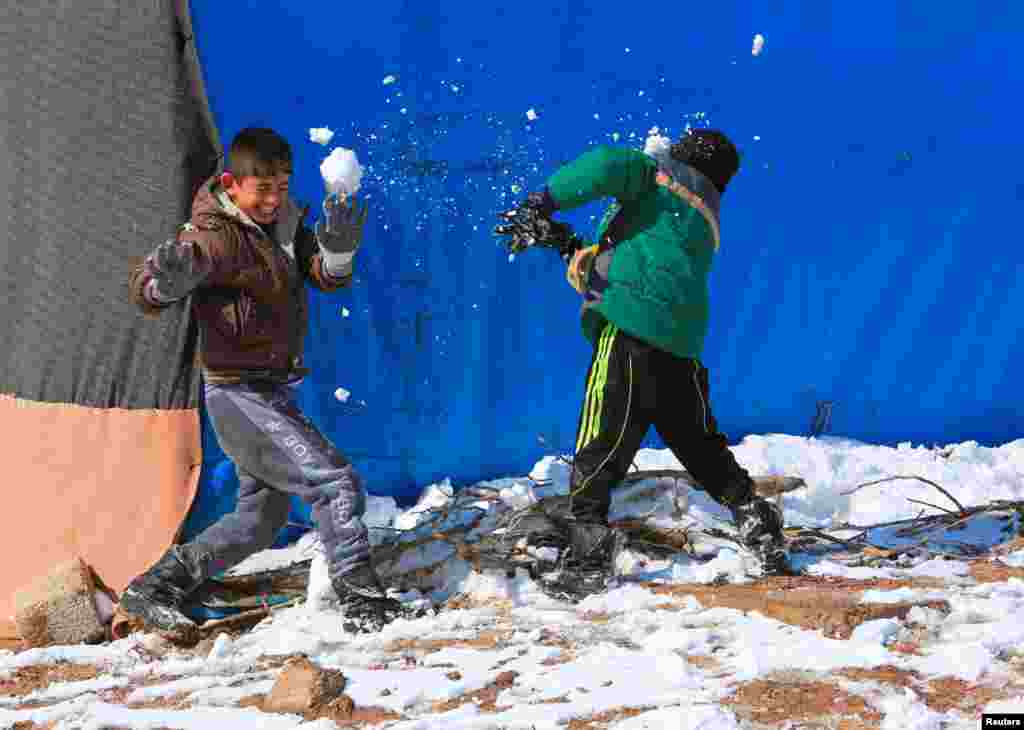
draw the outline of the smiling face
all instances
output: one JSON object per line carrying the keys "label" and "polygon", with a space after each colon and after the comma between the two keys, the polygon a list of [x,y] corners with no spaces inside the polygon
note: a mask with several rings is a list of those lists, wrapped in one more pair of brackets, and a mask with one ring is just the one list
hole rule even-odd
{"label": "smiling face", "polygon": [[241,210],[255,222],[261,224],[270,224],[276,220],[281,207],[288,194],[290,179],[290,175],[282,174],[271,176],[246,176],[238,179],[230,173],[224,173],[221,178],[222,185],[235,204]]}

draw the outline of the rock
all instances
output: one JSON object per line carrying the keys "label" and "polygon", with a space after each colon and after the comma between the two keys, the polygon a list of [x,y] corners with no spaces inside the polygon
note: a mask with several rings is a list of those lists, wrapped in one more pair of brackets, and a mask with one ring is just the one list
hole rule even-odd
{"label": "rock", "polygon": [[15,622],[19,634],[29,647],[42,647],[52,645],[67,645],[99,641],[105,638],[106,630],[98,612],[95,599],[96,588],[91,569],[79,558],[55,565],[49,574],[40,577],[14,592]]}
{"label": "rock", "polygon": [[355,710],[354,702],[350,696],[343,694],[326,704],[318,715],[321,717],[326,717],[338,722],[352,721]]}
{"label": "rock", "polygon": [[511,687],[519,673],[515,671],[504,671],[496,676],[493,685],[499,688],[503,689]]}
{"label": "rock", "polygon": [[265,701],[264,708],[266,712],[291,713],[303,715],[320,711],[330,705],[332,717],[344,713],[344,705],[349,705],[349,715],[351,715],[351,699],[336,706],[335,703],[345,697],[342,693],[346,686],[346,679],[340,671],[322,668],[314,664],[307,657],[296,657],[287,662]]}

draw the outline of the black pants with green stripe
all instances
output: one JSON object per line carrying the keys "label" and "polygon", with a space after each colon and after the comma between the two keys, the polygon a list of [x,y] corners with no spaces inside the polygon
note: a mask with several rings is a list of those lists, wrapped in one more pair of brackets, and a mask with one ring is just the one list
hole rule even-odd
{"label": "black pants with green stripe", "polygon": [[752,497],[754,484],[751,477],[737,462],[728,448],[726,437],[719,432],[710,408],[708,372],[698,360],[678,357],[643,342],[609,323],[605,327],[597,345],[587,377],[587,389],[580,416],[571,486],[573,512],[580,518],[606,520],[611,491],[625,476],[651,424],[685,468],[715,500],[725,505],[740,503]]}

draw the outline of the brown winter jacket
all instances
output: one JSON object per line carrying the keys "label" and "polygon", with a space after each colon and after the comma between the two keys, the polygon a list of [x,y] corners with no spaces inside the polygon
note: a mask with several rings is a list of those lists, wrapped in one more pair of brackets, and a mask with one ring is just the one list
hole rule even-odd
{"label": "brown winter jacket", "polygon": [[[192,295],[192,307],[199,324],[200,352],[206,382],[218,383],[263,379],[294,380],[309,372],[302,365],[304,339],[307,327],[306,280],[323,292],[333,291],[351,284],[351,276],[335,278],[324,272],[318,245],[312,232],[301,223],[305,213],[288,197],[283,204],[271,238],[231,201],[215,176],[201,187],[194,198],[191,221],[179,228],[178,241],[196,243],[197,254],[206,258],[211,267],[209,275]],[[132,300],[148,315],[156,315],[169,306],[154,302],[146,293],[153,274],[152,254],[132,272],[130,283]]]}

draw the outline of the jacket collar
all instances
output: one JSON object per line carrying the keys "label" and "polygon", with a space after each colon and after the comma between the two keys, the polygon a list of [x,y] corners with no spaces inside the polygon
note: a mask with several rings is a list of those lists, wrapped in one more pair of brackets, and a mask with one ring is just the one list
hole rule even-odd
{"label": "jacket collar", "polygon": [[[262,228],[237,206],[221,185],[218,176],[213,176],[205,183],[197,195],[193,207],[193,213],[212,212],[231,219],[248,228],[261,232]],[[292,242],[304,215],[303,212],[289,196],[283,202],[276,221],[273,225],[276,240],[288,245]]]}

